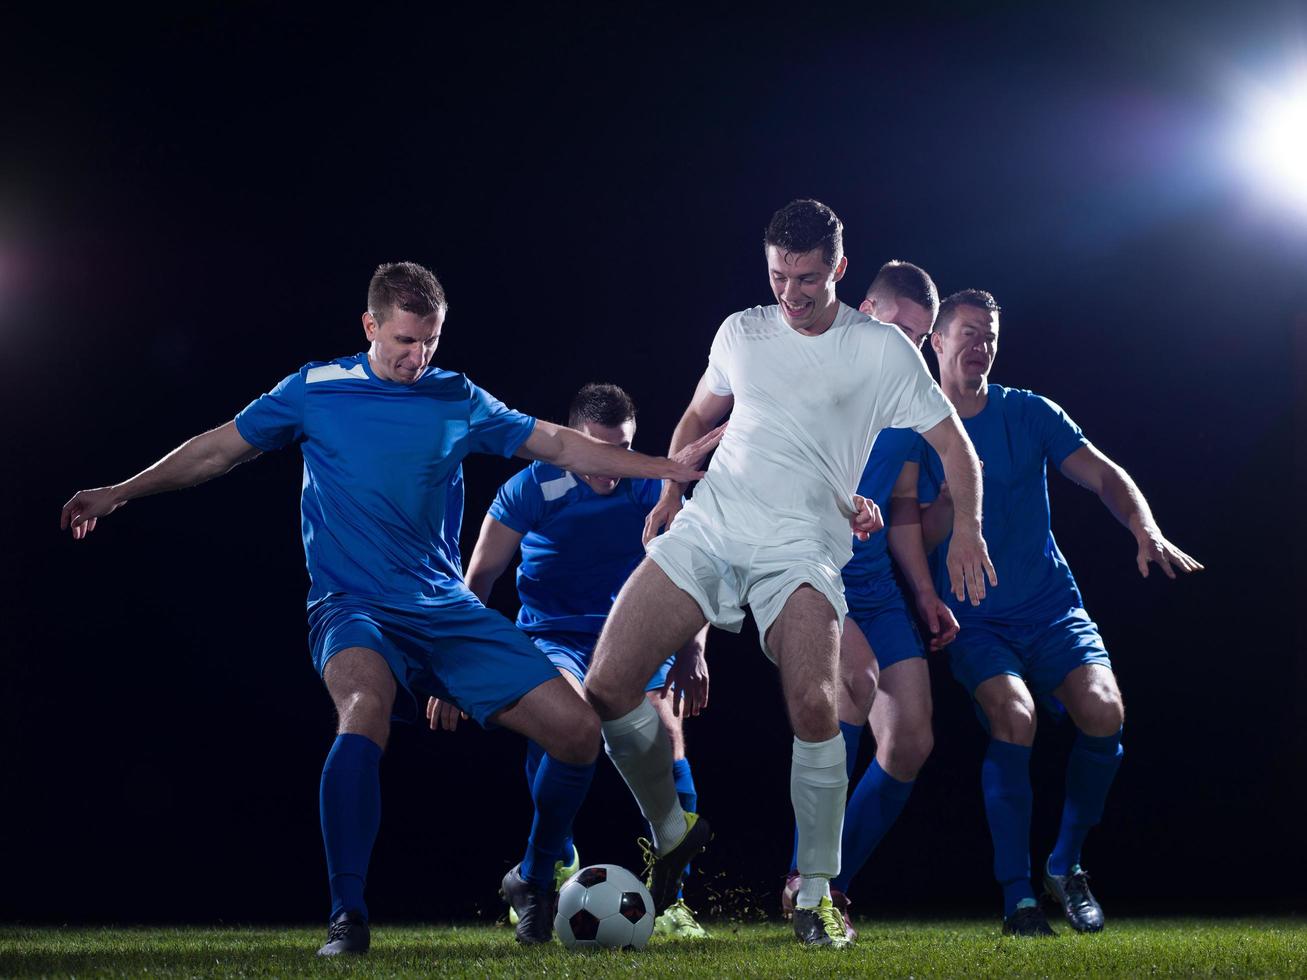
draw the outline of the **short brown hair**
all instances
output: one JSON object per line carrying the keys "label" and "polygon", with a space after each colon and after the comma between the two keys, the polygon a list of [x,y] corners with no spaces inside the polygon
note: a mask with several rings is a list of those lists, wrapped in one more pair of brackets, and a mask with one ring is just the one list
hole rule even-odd
{"label": "short brown hair", "polygon": [[569,412],[568,425],[574,428],[587,421],[592,423],[609,427],[616,427],[636,417],[636,407],[631,397],[616,384],[588,383],[578,391],[571,404]]}
{"label": "short brown hair", "polygon": [[373,275],[368,290],[368,309],[379,324],[383,322],[393,310],[401,310],[425,318],[447,312],[448,306],[444,290],[434,273],[419,264],[405,261],[379,265]]}
{"label": "short brown hair", "polygon": [[833,270],[843,256],[842,223],[832,209],[820,202],[812,199],[796,199],[774,213],[764,233],[764,247],[773,246],[783,253],[799,255],[821,248],[823,262]]}
{"label": "short brown hair", "polygon": [[984,290],[976,289],[967,289],[953,293],[941,303],[935,327],[937,332],[946,332],[950,319],[960,306],[969,306],[992,313],[1000,313],[1001,309],[992,294]]}
{"label": "short brown hair", "polygon": [[940,302],[936,285],[928,274],[917,265],[901,260],[891,260],[883,265],[869,287],[865,299],[872,299],[875,295],[899,299],[905,299],[920,305],[930,313],[933,322],[939,313]]}

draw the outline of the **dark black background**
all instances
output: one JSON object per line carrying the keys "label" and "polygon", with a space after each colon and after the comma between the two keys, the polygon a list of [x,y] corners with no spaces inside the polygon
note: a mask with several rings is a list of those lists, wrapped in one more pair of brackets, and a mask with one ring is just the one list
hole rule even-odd
{"label": "dark black background", "polygon": [[[795,5],[731,13],[657,5],[500,7],[478,14],[422,9],[328,17],[239,2],[161,14],[30,12],[0,39],[7,84],[0,177],[0,386],[5,402],[4,648],[0,916],[28,921],[318,920],[327,908],[315,793],[334,718],[306,655],[296,453],[266,457],[207,487],[133,503],[80,544],[56,532],[56,510],[76,488],[124,479],[191,434],[222,422],[302,362],[359,351],[366,282],[379,261],[412,258],[438,270],[452,303],[438,358],[524,411],[557,418],[581,382],[615,380],[641,405],[639,447],[662,449],[703,367],[712,332],[727,312],[769,300],[759,238],[770,211],[798,195],[824,199],[844,217],[850,267],[840,295],[855,304],[881,261],[902,256],[929,268],[942,289],[990,288],[1005,308],[996,380],[1053,396],[1144,489],[1166,534],[1209,566],[1192,580],[1139,579],[1130,537],[1091,496],[1052,475],[1055,531],[1107,640],[1127,699],[1126,762],[1085,858],[1105,904],[1142,909],[1292,907],[1301,900],[1300,826],[1304,761],[1301,474],[1307,227],[1228,159],[1240,78],[1273,78],[1303,52],[1301,7],[1148,7],[967,4],[878,11]],[[397,729],[383,767],[384,817],[369,888],[376,920],[494,916],[498,876],[520,855],[529,816],[518,737],[468,728],[452,736]],[[702,806],[720,833],[691,904],[770,908],[789,854],[788,734],[774,677],[749,625],[740,637],[712,634],[713,706],[688,732]],[[853,889],[861,911],[998,911],[977,776],[984,738],[942,660],[935,660],[937,748],[903,817]],[[586,859],[635,863],[636,809],[605,762],[577,832]],[[1035,855],[1052,843],[1068,732],[1045,725],[1035,754]],[[477,457],[467,463],[466,553],[490,496],[516,463]],[[513,611],[507,576],[495,598]]]}

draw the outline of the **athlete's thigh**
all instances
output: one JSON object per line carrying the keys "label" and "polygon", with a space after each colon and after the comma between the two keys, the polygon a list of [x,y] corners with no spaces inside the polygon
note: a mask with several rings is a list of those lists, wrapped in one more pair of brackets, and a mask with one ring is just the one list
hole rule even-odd
{"label": "athlete's thigh", "polygon": [[692,638],[707,622],[697,602],[677,586],[655,562],[645,558],[622,588],[601,633],[586,680],[586,689],[607,699],[615,694],[634,707],[650,678],[666,659]]}
{"label": "athlete's thigh", "polygon": [[1072,670],[1055,690],[1054,695],[1066,708],[1072,719],[1081,730],[1100,728],[1110,729],[1119,724],[1124,712],[1121,693],[1113,671],[1108,666],[1090,662]]}
{"label": "athlete's thigh", "polygon": [[815,685],[828,686],[833,697],[836,689],[840,642],[840,615],[825,596],[811,585],[803,584],[792,592],[766,634],[766,644],[775,654],[785,690],[792,691]]}
{"label": "athlete's thigh", "polygon": [[932,704],[929,668],[925,657],[911,657],[897,662],[881,670],[877,695],[871,709],[869,721],[878,743],[886,741],[896,733],[914,731],[931,725]]}
{"label": "athlete's thigh", "polygon": [[570,764],[585,764],[593,761],[598,749],[598,720],[584,699],[575,678],[559,670],[553,678],[532,688],[508,706],[490,715],[490,721],[521,734],[541,745],[550,755]]}
{"label": "athlete's thigh", "polygon": [[853,616],[846,616],[839,647],[840,667],[840,694],[839,717],[841,722],[860,726],[866,722],[877,694],[879,672],[877,658],[862,629]]}
{"label": "athlete's thigh", "polygon": [[1035,706],[1033,697],[1023,678],[1010,674],[999,674],[986,679],[974,689],[973,696],[992,735],[1000,740],[1028,744],[1033,740],[1035,724]]}
{"label": "athlete's thigh", "polygon": [[397,687],[390,665],[380,653],[367,647],[356,646],[339,650],[330,656],[323,668],[323,680],[339,714],[348,709],[351,701],[363,694],[377,701],[388,719],[396,693]]}

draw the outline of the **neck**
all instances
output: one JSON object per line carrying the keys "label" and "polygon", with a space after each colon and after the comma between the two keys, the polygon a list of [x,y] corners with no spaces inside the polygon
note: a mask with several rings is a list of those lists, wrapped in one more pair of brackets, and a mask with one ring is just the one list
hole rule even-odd
{"label": "neck", "polygon": [[960,418],[970,418],[982,411],[987,403],[988,389],[987,379],[983,376],[977,381],[946,375],[941,378],[943,390],[956,410]]}
{"label": "neck", "polygon": [[839,310],[839,301],[834,301],[830,306],[818,319],[812,326],[805,328],[790,327],[803,336],[817,336],[822,334],[830,328]]}

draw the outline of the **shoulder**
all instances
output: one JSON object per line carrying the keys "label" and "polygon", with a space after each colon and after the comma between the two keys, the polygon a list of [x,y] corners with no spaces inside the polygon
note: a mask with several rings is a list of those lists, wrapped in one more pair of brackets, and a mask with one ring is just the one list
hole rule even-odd
{"label": "shoulder", "polygon": [[465,375],[461,373],[440,368],[432,368],[425,373],[416,386],[424,392],[447,398],[470,398],[482,390]]}
{"label": "shoulder", "polygon": [[1027,389],[1020,389],[991,384],[989,388],[989,397],[998,401],[1005,410],[1035,415],[1065,415],[1064,409],[1050,398]]}
{"label": "shoulder", "polygon": [[725,318],[718,331],[719,336],[748,336],[774,332],[780,325],[779,306],[774,305],[766,307],[758,306],[734,313]]}
{"label": "shoulder", "polygon": [[364,353],[349,356],[339,357],[329,361],[312,361],[301,367],[297,373],[298,378],[305,384],[316,384],[335,381],[346,382],[369,381],[370,377],[363,364]]}

